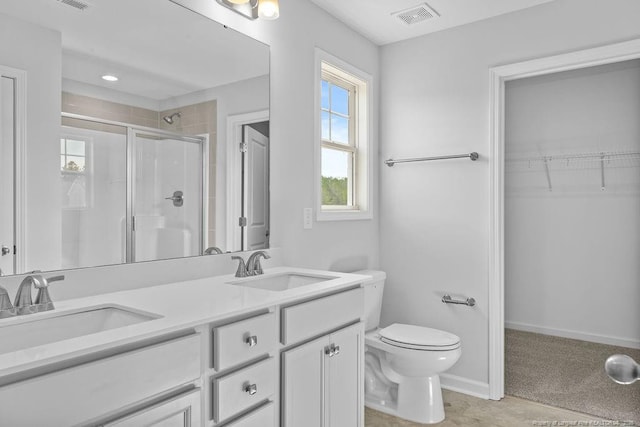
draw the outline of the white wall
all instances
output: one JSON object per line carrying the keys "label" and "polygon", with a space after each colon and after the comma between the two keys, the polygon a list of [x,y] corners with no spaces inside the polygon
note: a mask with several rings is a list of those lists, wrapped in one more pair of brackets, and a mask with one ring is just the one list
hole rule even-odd
{"label": "white wall", "polygon": [[[378,265],[378,218],[376,209],[374,220],[330,222],[314,222],[312,230],[303,230],[303,208],[314,206],[314,70],[314,50],[316,46],[374,76],[373,124],[378,123],[377,107],[379,74],[379,50],[375,45],[354,32],[307,0],[280,0],[280,18],[275,21],[260,20],[252,22],[208,0],[177,0],[175,1],[270,45],[271,49],[270,121],[271,215],[271,245],[283,248],[285,263],[298,266],[349,271]],[[373,153],[377,152],[377,129],[374,125]],[[376,157],[373,164],[379,163]]]}
{"label": "white wall", "polygon": [[[505,180],[505,320],[508,327],[592,341],[640,348],[640,270],[637,265],[640,257],[640,159],[616,158],[606,161],[604,170],[605,190],[601,190],[602,178],[598,153],[640,152],[640,59],[620,63],[506,82],[505,154],[507,159],[521,158],[535,161],[507,161]],[[548,162],[552,187],[549,191],[546,175],[538,156],[597,154],[594,159],[552,160]]]}
{"label": "white wall", "polygon": [[[490,186],[488,159],[489,152],[490,90],[489,67],[612,43],[640,36],[637,18],[640,14],[640,2],[633,0],[615,0],[604,3],[596,0],[557,0],[550,3],[446,31],[382,47],[381,55],[381,158],[477,152],[482,156],[477,162],[458,160],[400,165],[381,169],[381,236],[380,247],[381,267],[389,273],[382,317],[383,324],[401,321],[441,328],[460,335],[463,345],[463,356],[449,373],[460,378],[459,386],[481,394],[487,392],[488,372],[488,308],[489,208]],[[478,303],[475,308],[445,305],[439,301],[444,292],[475,297]]]}
{"label": "white wall", "polygon": [[[60,265],[60,249],[61,235],[60,228],[59,163],[49,161],[59,156],[60,105],[61,99],[61,34],[5,15],[0,14],[0,64],[27,72],[27,120],[25,153],[26,161],[26,245],[29,249],[26,261],[26,270],[53,268]],[[42,176],[51,178],[43,181],[50,184],[43,184]]]}

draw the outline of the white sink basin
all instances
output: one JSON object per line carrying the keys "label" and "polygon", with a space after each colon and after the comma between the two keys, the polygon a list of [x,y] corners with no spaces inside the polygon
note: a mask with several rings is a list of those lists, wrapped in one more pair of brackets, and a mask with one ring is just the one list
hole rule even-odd
{"label": "white sink basin", "polygon": [[110,305],[87,308],[80,311],[70,311],[59,313],[51,312],[41,315],[25,315],[24,320],[18,323],[11,322],[5,325],[0,320],[0,353],[6,353],[78,337],[131,325],[156,319],[162,316],[144,312],[121,306]]}
{"label": "white sink basin", "polygon": [[281,273],[273,275],[264,275],[228,282],[226,283],[240,286],[256,288],[274,291],[284,291],[309,285],[338,278],[338,276],[327,276],[307,274],[297,273]]}

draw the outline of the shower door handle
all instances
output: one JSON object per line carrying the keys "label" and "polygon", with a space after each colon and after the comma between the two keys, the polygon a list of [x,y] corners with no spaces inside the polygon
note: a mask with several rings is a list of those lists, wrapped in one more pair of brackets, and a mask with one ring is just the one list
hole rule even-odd
{"label": "shower door handle", "polygon": [[183,192],[178,190],[174,192],[172,196],[170,197],[165,198],[165,200],[171,200],[173,201],[173,205],[177,207],[181,207],[183,205],[184,201]]}

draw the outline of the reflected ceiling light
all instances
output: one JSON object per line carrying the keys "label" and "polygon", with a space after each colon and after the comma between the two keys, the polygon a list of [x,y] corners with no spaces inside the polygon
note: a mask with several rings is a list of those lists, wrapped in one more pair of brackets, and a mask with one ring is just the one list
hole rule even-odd
{"label": "reflected ceiling light", "polygon": [[277,19],[279,16],[279,5],[278,0],[259,0],[258,10],[258,14],[260,18],[271,20]]}
{"label": "reflected ceiling light", "polygon": [[279,13],[279,7],[278,0],[215,0],[220,4],[251,20],[259,18],[270,20],[278,19]]}
{"label": "reflected ceiling light", "polygon": [[115,82],[119,80],[117,76],[111,75],[104,75],[103,74],[102,79],[111,82]]}

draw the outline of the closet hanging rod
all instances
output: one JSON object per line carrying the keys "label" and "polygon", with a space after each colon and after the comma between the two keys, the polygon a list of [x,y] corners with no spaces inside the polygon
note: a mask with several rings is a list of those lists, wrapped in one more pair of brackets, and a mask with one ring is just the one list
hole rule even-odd
{"label": "closet hanging rod", "polygon": [[417,162],[424,161],[441,160],[450,159],[465,158],[469,158],[473,161],[476,161],[479,157],[478,152],[472,152],[468,154],[449,155],[445,156],[427,157],[416,158],[398,159],[397,160],[391,159],[385,160],[384,162],[387,166],[391,167],[398,163]]}

